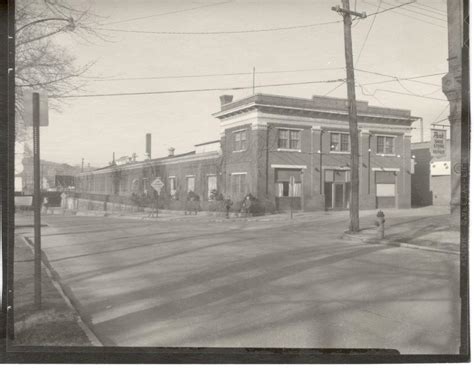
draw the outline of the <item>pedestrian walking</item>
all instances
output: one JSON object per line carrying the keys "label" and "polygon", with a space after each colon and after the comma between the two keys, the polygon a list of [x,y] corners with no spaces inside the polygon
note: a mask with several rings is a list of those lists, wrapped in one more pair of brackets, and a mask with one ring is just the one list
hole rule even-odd
{"label": "pedestrian walking", "polygon": [[227,197],[227,199],[225,201],[226,217],[228,220],[230,211],[232,204],[233,206],[233,203],[230,198],[231,197]]}
{"label": "pedestrian walking", "polygon": [[67,196],[65,192],[62,192],[60,196],[61,196],[61,208],[66,209],[67,207]]}
{"label": "pedestrian walking", "polygon": [[43,200],[42,212],[45,214],[48,214],[49,205],[48,198],[45,196]]}

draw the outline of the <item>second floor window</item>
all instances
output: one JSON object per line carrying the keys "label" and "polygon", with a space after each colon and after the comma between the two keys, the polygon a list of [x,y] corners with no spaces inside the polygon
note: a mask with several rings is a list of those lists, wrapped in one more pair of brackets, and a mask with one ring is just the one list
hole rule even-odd
{"label": "second floor window", "polygon": [[247,188],[246,178],[246,174],[242,173],[232,173],[231,178],[231,192],[233,196],[232,197],[236,199],[242,199],[246,192]]}
{"label": "second floor window", "polygon": [[394,148],[394,140],[395,138],[391,136],[377,136],[376,139],[376,153],[379,154],[393,154],[395,153]]}
{"label": "second floor window", "polygon": [[247,149],[247,133],[245,130],[241,131],[234,132],[234,146],[233,151],[243,151]]}
{"label": "second floor window", "polygon": [[349,134],[343,133],[331,133],[330,136],[330,151],[337,152],[349,152],[350,150],[349,145],[350,147],[349,140]]}
{"label": "second floor window", "polygon": [[278,131],[278,148],[282,149],[286,149],[299,150],[301,147],[301,139],[300,130],[280,129]]}

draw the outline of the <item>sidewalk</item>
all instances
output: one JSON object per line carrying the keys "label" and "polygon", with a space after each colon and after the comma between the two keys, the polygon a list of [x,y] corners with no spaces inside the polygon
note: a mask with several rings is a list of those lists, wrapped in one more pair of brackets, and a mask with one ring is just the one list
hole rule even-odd
{"label": "sidewalk", "polygon": [[[430,251],[456,254],[460,253],[460,228],[452,226],[450,220],[449,209],[437,207],[428,207],[420,209],[411,209],[411,212],[407,212],[399,211],[397,215],[394,211],[386,211],[385,237],[382,243],[398,244],[398,246],[415,248]],[[361,222],[361,232],[355,235],[345,233],[343,237],[345,238],[361,240],[368,243],[381,242],[377,238],[375,223],[376,219],[374,215],[373,219],[364,218]]]}
{"label": "sidewalk", "polygon": [[44,265],[42,265],[42,310],[36,310],[34,303],[34,265],[33,252],[20,235],[15,235],[14,284],[14,295],[15,345],[72,346],[92,346],[94,338],[89,339],[82,327],[82,323],[74,308],[69,304],[49,274]]}

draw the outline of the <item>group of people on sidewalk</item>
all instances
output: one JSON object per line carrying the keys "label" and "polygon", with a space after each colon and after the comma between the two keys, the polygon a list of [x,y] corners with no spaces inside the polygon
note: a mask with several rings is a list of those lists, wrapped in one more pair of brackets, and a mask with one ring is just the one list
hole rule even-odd
{"label": "group of people on sidewalk", "polygon": [[[199,209],[199,196],[190,190],[187,196],[186,200],[185,209],[185,215],[194,213],[196,216]],[[255,199],[251,194],[247,194],[241,204],[236,214],[240,213],[243,216],[247,217],[251,215],[252,206]],[[225,217],[228,219],[230,216],[231,211],[234,204],[229,195],[225,200],[223,200],[223,204],[225,211]]]}

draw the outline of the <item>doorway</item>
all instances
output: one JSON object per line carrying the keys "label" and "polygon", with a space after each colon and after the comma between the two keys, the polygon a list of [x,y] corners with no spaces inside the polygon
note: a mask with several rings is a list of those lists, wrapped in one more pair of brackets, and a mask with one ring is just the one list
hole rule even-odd
{"label": "doorway", "polygon": [[325,201],[325,205],[326,209],[340,210],[349,208],[350,201],[351,185],[349,181],[350,177],[350,171],[346,170],[325,170],[325,183],[324,187]]}

